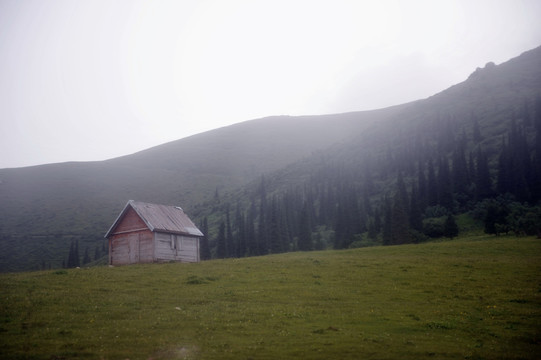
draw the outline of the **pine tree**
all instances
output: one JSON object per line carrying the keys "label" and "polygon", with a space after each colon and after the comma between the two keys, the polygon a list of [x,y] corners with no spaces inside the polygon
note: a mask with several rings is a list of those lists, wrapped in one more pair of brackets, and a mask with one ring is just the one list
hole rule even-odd
{"label": "pine tree", "polygon": [[458,225],[456,223],[454,216],[450,213],[449,213],[445,221],[444,226],[444,236],[452,239],[458,235],[459,231]]}
{"label": "pine tree", "polygon": [[224,221],[223,220],[220,224],[218,236],[217,241],[217,248],[216,252],[217,258],[222,259],[223,259],[227,257],[226,242],[226,226]]}
{"label": "pine tree", "polygon": [[382,231],[382,222],[381,218],[380,211],[379,209],[376,209],[374,215],[374,225],[376,233],[378,233]]}
{"label": "pine tree", "polygon": [[259,255],[264,255],[269,253],[269,226],[267,216],[267,202],[264,177],[262,179],[260,189],[260,203],[259,216],[258,229],[257,240],[258,248],[257,250]]}
{"label": "pine tree", "polygon": [[438,173],[438,196],[439,204],[447,209],[452,210],[454,205],[453,200],[454,202],[453,196],[451,179],[448,161],[446,157],[442,157],[439,162]]}
{"label": "pine tree", "polygon": [[80,263],[79,248],[79,242],[77,239],[75,242],[75,251],[74,255],[75,267],[80,267]]}
{"label": "pine tree", "polygon": [[288,202],[282,199],[282,204],[280,208],[279,215],[279,223],[280,237],[282,245],[283,251],[290,251],[291,237],[290,225],[291,211],[288,207]]}
{"label": "pine tree", "polygon": [[237,204],[236,217],[235,226],[236,224],[236,240],[235,242],[236,246],[236,250],[235,252],[237,257],[242,257],[246,256],[247,251],[246,228],[245,219],[244,215],[241,211],[240,204]]}
{"label": "pine tree", "polygon": [[280,253],[284,251],[284,247],[282,241],[282,235],[280,227],[280,216],[278,208],[277,201],[276,197],[273,197],[271,204],[269,223],[269,245],[270,253]]}
{"label": "pine tree", "polygon": [[438,204],[438,186],[437,182],[434,168],[433,164],[432,159],[429,159],[428,166],[428,173],[427,194],[428,206],[434,206]]}
{"label": "pine tree", "polygon": [[86,246],[83,260],[83,265],[84,265],[91,262],[91,258],[90,258],[88,246],[87,248]]}
{"label": "pine tree", "polygon": [[335,249],[342,249],[345,247],[347,235],[347,212],[343,203],[339,203],[337,206],[335,226],[334,246]]}
{"label": "pine tree", "polygon": [[391,218],[391,245],[410,243],[411,239],[409,231],[410,229],[409,225],[409,221],[407,209],[407,204],[404,198],[398,192],[394,198],[394,202],[392,207]]}
{"label": "pine tree", "polygon": [[66,266],[68,268],[72,268],[76,266],[75,263],[75,258],[74,254],[75,250],[75,245],[73,239],[70,244],[70,247],[67,261]]}
{"label": "pine tree", "polygon": [[377,239],[377,233],[374,219],[372,218],[370,218],[368,222],[368,235],[367,233],[368,238],[373,240]]}
{"label": "pine tree", "polygon": [[532,164],[530,184],[530,189],[531,193],[532,203],[537,203],[541,198],[541,133],[537,131],[535,138],[534,149],[534,153],[533,158],[531,164]]}
{"label": "pine tree", "polygon": [[383,203],[383,214],[382,233],[383,245],[392,245],[393,241],[392,234],[393,207],[389,198],[386,196]]}
{"label": "pine tree", "polygon": [[208,238],[208,221],[206,217],[200,222],[201,229],[203,236],[200,240],[200,256],[201,260],[209,260],[211,257],[211,253]]}
{"label": "pine tree", "polygon": [[535,131],[536,129],[538,135],[541,134],[541,95],[538,94],[535,100],[535,104],[534,105],[535,109],[534,114],[534,123]]}
{"label": "pine tree", "polygon": [[417,189],[415,185],[412,186],[410,204],[409,209],[409,223],[411,228],[420,232],[422,232],[422,212],[418,194]]}
{"label": "pine tree", "polygon": [[66,267],[68,268],[80,267],[79,251],[79,249],[78,240],[72,240],[70,246],[70,248]]}
{"label": "pine tree", "polygon": [[259,255],[258,248],[256,231],[255,227],[256,209],[255,203],[252,201],[251,205],[248,211],[246,218],[246,252],[248,256],[254,256]]}
{"label": "pine tree", "polygon": [[419,209],[420,207],[422,213],[428,204],[427,193],[427,180],[426,180],[424,164],[422,161],[419,161],[418,166],[418,199]]}
{"label": "pine tree", "polygon": [[466,160],[465,151],[465,144],[462,140],[458,145],[453,154],[452,169],[453,184],[453,188],[454,192],[466,195],[468,193],[469,181],[468,165]]}
{"label": "pine tree", "polygon": [[236,257],[235,250],[236,248],[234,242],[231,223],[230,216],[229,206],[227,206],[226,213],[226,242],[225,251],[226,257]]}
{"label": "pine tree", "polygon": [[505,194],[512,191],[513,186],[511,185],[512,179],[510,172],[512,168],[512,159],[509,153],[507,145],[503,139],[502,142],[502,147],[498,161],[498,171],[496,189],[499,194]]}
{"label": "pine tree", "polygon": [[476,199],[479,201],[483,199],[487,198],[493,195],[492,184],[489,169],[488,163],[488,159],[486,155],[480,148],[477,153],[476,182]]}
{"label": "pine tree", "polygon": [[300,230],[298,242],[298,249],[301,251],[308,251],[313,249],[312,234],[311,228],[309,211],[307,203],[305,203],[301,212],[300,217],[300,222],[299,226]]}

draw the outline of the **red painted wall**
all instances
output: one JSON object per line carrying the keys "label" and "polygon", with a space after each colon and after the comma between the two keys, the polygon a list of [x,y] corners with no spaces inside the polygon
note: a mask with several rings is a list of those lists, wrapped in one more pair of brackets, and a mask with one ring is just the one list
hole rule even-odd
{"label": "red painted wall", "polygon": [[144,222],[131,207],[127,211],[125,215],[121,220],[121,221],[114,230],[114,233],[122,232],[132,230],[138,229],[147,228],[146,224]]}

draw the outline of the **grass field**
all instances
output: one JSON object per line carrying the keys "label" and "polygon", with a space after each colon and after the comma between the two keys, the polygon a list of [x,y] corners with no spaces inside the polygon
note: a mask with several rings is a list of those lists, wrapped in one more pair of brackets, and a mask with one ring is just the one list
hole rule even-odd
{"label": "grass field", "polygon": [[378,247],[341,251],[302,252],[262,257],[211,261],[195,264],[156,264],[49,271],[0,275],[0,358],[5,359],[396,359],[539,359],[541,354],[541,240],[526,238],[476,236],[453,241],[389,247]]}

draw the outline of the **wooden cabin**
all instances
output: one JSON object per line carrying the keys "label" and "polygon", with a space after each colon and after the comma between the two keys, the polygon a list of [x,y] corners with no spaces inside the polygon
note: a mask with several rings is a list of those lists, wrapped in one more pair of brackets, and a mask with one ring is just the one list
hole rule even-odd
{"label": "wooden cabin", "polygon": [[200,238],[204,235],[193,223],[180,207],[154,204],[130,200],[121,212],[105,236],[109,243],[109,265],[121,265],[137,263],[164,262],[172,261],[187,262],[200,262]]}

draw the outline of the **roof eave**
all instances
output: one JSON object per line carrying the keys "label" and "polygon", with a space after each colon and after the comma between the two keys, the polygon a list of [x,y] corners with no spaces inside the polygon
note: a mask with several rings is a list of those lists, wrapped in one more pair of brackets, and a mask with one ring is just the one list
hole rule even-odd
{"label": "roof eave", "polygon": [[173,234],[191,237],[205,237],[203,236],[205,235],[200,232],[197,234],[185,232],[176,231],[163,229],[156,229],[152,231],[155,232],[170,234]]}

